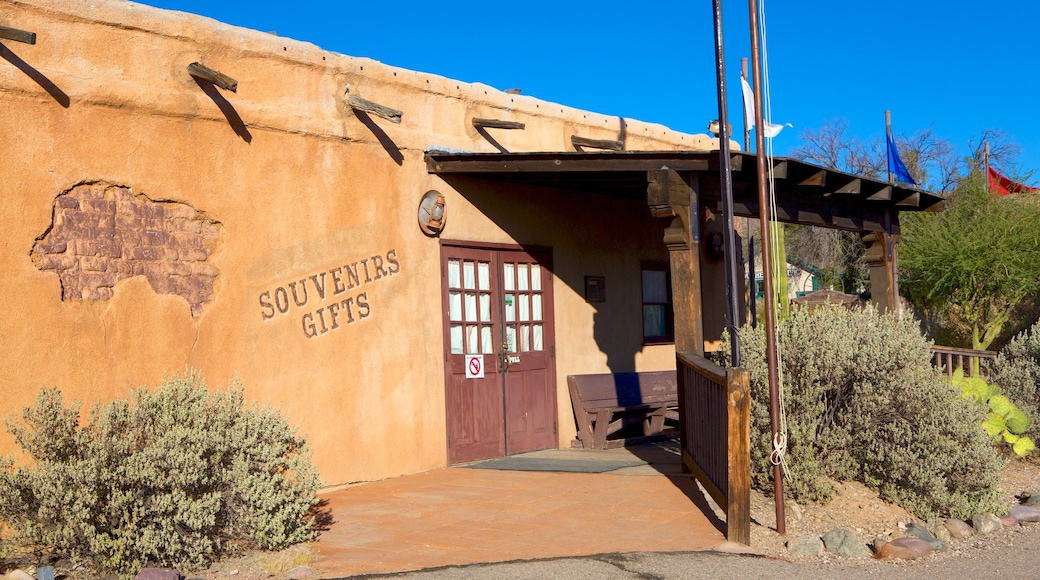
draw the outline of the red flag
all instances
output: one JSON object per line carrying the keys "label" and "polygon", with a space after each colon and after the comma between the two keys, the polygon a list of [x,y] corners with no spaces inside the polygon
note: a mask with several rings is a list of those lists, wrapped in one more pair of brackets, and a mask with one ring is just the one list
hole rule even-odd
{"label": "red flag", "polygon": [[1013,181],[997,172],[991,167],[989,167],[988,183],[989,189],[992,193],[1002,196],[1008,195],[1012,193],[1031,193],[1040,192],[1040,189],[1030,187]]}

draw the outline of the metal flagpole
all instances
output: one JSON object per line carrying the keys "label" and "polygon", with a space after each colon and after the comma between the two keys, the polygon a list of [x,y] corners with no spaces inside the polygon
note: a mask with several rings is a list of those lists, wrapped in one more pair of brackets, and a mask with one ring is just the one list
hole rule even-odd
{"label": "metal flagpole", "polygon": [[[757,292],[756,275],[754,253],[754,236],[750,226],[750,218],[746,218],[748,237],[748,267],[749,271],[748,276],[748,308],[750,324],[753,329],[757,329],[757,309],[756,304]],[[755,107],[752,103],[743,102],[745,112],[744,135],[744,150],[750,153],[750,128],[746,122],[747,116],[746,112],[748,106]],[[744,57],[741,60],[741,76],[746,82],[748,79],[748,58]]]}
{"label": "metal flagpole", "polygon": [[[749,0],[752,74],[754,80],[755,104],[756,150],[759,212],[765,293],[765,322],[771,432],[775,442],[780,431],[780,421],[777,352],[776,339],[776,295],[773,288],[772,269],[772,251],[769,233],[769,203],[766,159],[763,129],[764,125],[762,76],[759,43],[759,32],[757,0]],[[773,468],[773,474],[777,533],[786,536],[786,528],[782,470],[778,461]]]}
{"label": "metal flagpole", "polygon": [[718,114],[720,151],[720,180],[722,188],[723,216],[723,231],[727,296],[727,309],[731,351],[731,362],[733,367],[740,367],[741,357],[738,331],[740,318],[737,273],[737,251],[734,228],[733,208],[732,175],[730,153],[730,134],[728,121],[721,0],[713,0],[718,101],[719,115]]}

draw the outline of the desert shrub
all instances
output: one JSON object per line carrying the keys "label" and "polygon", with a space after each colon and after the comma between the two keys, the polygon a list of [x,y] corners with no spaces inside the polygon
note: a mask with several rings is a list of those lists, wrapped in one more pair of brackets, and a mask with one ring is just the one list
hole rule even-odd
{"label": "desert shrub", "polygon": [[1005,395],[1019,406],[1031,418],[1031,427],[1025,432],[1035,437],[1040,435],[1040,321],[1033,326],[1014,337],[998,354],[995,360],[993,382],[1000,385]]}
{"label": "desert shrub", "polygon": [[[783,390],[786,404],[789,476],[784,487],[795,499],[825,503],[835,492],[828,479],[860,481],[924,519],[939,513],[964,518],[979,510],[996,510],[1002,464],[991,441],[980,426],[986,415],[975,402],[962,398],[930,365],[930,347],[912,320],[898,320],[869,308],[861,311],[822,307],[811,312],[798,308],[776,329],[783,360]],[[741,329],[744,354],[743,365],[748,369],[752,388],[752,483],[764,492],[771,490],[771,444],[764,332]]]}
{"label": "desert shrub", "polygon": [[78,403],[66,407],[60,392],[54,388],[41,389],[34,406],[24,409],[20,420],[8,418],[8,429],[33,463],[29,466],[0,465],[0,516],[20,540],[48,547],[67,556],[90,559],[98,568],[128,575],[145,566],[200,567],[222,555],[244,548],[279,549],[317,536],[310,513],[320,481],[310,460],[308,447],[275,409],[243,406],[242,386],[235,381],[227,391],[209,392],[197,372],[165,380],[156,390],[138,389],[130,402],[119,400],[92,408],[88,424],[80,427]]}

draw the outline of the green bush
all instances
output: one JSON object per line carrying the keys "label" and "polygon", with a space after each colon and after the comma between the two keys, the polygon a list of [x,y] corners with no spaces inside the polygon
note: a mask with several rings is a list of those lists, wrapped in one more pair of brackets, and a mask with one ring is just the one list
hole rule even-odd
{"label": "green bush", "polygon": [[1034,437],[1040,435],[1040,321],[1012,339],[998,354],[995,360],[992,380],[1001,386],[1005,395],[1019,406],[1031,418],[1031,426],[1025,433]]}
{"label": "green bush", "polygon": [[21,420],[8,418],[8,429],[34,464],[15,468],[9,460],[0,466],[0,517],[20,539],[75,558],[87,558],[100,569],[131,575],[145,566],[201,567],[221,556],[245,548],[279,549],[317,536],[311,513],[318,501],[314,495],[321,485],[304,439],[298,437],[275,409],[243,406],[242,386],[235,381],[229,390],[210,393],[197,372],[165,380],[157,390],[138,389],[131,402],[119,401],[93,407],[88,424],[80,427],[78,403],[67,407],[57,388],[41,389],[34,406],[23,410]]}
{"label": "green bush", "polygon": [[[819,308],[812,312],[798,308],[776,329],[783,358],[782,376],[788,427],[788,462],[791,473],[784,486],[794,499],[825,502],[835,493],[828,479],[860,481],[924,519],[940,514],[964,518],[975,512],[997,510],[1001,463],[990,440],[979,425],[985,419],[981,407],[963,398],[930,366],[930,347],[912,320],[899,321],[870,309],[855,312],[841,308]],[[752,389],[752,476],[755,487],[768,492],[771,488],[771,446],[764,333],[742,328],[743,364],[749,371]]]}

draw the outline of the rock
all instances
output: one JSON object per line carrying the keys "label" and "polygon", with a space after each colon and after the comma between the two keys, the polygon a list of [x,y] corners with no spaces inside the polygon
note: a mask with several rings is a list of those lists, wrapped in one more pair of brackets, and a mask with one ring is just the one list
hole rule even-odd
{"label": "rock", "polygon": [[1019,496],[1023,505],[1040,506],[1040,493],[1027,491],[1023,491]]}
{"label": "rock", "polygon": [[870,553],[865,544],[851,531],[843,528],[837,528],[829,532],[823,536],[823,542],[827,551],[846,557],[856,558],[869,556]]}
{"label": "rock", "polygon": [[981,535],[988,534],[999,530],[1003,528],[1003,523],[1000,518],[991,513],[984,514],[976,514],[972,516],[972,526],[975,532]]}
{"label": "rock", "polygon": [[181,580],[181,576],[179,572],[175,570],[167,568],[142,568],[138,574],[134,578],[134,580]]}
{"label": "rock", "polygon": [[951,539],[951,534],[949,529],[944,525],[939,524],[933,527],[931,531],[933,535],[936,539],[941,540],[948,543]]}
{"label": "rock", "polygon": [[8,572],[2,577],[2,580],[35,580],[32,575],[20,569],[16,569]]}
{"label": "rock", "polygon": [[[941,552],[948,550],[948,544],[943,540],[935,537],[929,529],[925,526],[915,522],[907,523],[904,533],[906,537],[919,539],[928,542],[934,551]],[[942,526],[937,526],[944,531],[947,539],[949,538],[949,531]]]}
{"label": "rock", "polygon": [[825,547],[823,541],[817,537],[806,536],[790,540],[786,544],[788,551],[795,555],[801,556],[812,557],[823,555]]}
{"label": "rock", "polygon": [[306,566],[298,566],[289,571],[287,575],[290,580],[301,580],[312,577],[314,574],[314,570]]}
{"label": "rock", "polygon": [[971,525],[962,520],[948,519],[944,523],[944,527],[948,530],[952,538],[960,540],[969,538],[974,535],[974,530]]}
{"label": "rock", "polygon": [[1003,526],[1009,528],[1018,526],[1018,520],[1014,516],[1008,515],[1006,516],[1002,516],[999,518],[1002,522]]}
{"label": "rock", "polygon": [[788,513],[795,521],[799,521],[803,518],[803,514],[801,508],[795,501],[791,500],[787,500],[786,503]]}
{"label": "rock", "polygon": [[1020,505],[1018,506],[1011,506],[1009,515],[1015,517],[1020,522],[1040,523],[1040,509],[1033,506],[1025,505]]}
{"label": "rock", "polygon": [[929,555],[932,551],[932,544],[925,540],[914,537],[903,537],[887,542],[882,539],[875,540],[874,545],[874,554],[876,558],[882,559],[889,558],[912,559],[918,558]]}
{"label": "rock", "polygon": [[924,526],[915,522],[910,522],[906,527],[904,533],[905,536],[916,538],[930,542],[935,539],[932,533]]}

